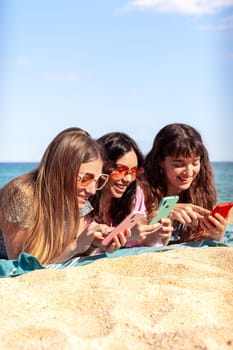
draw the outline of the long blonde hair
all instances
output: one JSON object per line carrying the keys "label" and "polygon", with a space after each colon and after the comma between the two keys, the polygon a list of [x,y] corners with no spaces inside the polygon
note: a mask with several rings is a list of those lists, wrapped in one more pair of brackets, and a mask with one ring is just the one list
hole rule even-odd
{"label": "long blonde hair", "polygon": [[87,132],[79,128],[68,128],[57,135],[47,148],[37,169],[30,173],[34,180],[35,184],[33,207],[33,216],[32,225],[25,236],[22,249],[37,257],[43,263],[54,262],[56,258],[64,249],[76,236],[78,231],[80,219],[76,182],[77,175],[79,171],[81,164],[97,159],[104,160],[104,154],[101,146],[98,142],[91,138]]}

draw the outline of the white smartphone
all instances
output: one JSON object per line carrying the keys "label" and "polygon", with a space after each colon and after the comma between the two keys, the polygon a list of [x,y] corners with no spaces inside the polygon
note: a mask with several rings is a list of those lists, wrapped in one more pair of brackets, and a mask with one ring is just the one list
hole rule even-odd
{"label": "white smartphone", "polygon": [[149,223],[151,225],[156,223],[160,221],[160,219],[165,218],[169,215],[172,210],[177,202],[179,198],[179,196],[175,195],[173,196],[167,196],[162,198],[157,209],[158,213]]}
{"label": "white smartphone", "polygon": [[125,229],[130,229],[138,223],[140,219],[142,219],[146,215],[141,212],[135,211],[131,213],[118,225],[107,235],[101,243],[102,245],[107,246],[119,232],[124,232]]}

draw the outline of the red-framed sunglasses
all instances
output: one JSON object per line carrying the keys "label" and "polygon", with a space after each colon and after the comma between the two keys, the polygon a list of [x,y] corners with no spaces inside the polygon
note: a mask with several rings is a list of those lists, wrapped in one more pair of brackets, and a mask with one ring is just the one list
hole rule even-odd
{"label": "red-framed sunglasses", "polygon": [[134,167],[134,168],[129,169],[127,166],[119,165],[110,173],[110,178],[112,178],[114,180],[119,180],[123,178],[128,175],[132,175],[131,176],[132,181],[136,180],[138,173],[142,173],[143,172],[143,168]]}

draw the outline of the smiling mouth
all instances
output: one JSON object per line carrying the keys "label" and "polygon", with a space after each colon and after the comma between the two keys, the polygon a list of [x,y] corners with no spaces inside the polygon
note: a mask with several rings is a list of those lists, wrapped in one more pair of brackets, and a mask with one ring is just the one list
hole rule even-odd
{"label": "smiling mouth", "polygon": [[83,197],[79,197],[79,199],[81,202],[85,202],[89,199],[85,197],[86,198]]}
{"label": "smiling mouth", "polygon": [[178,177],[179,181],[183,183],[187,183],[192,182],[193,178],[184,178],[186,179]]}
{"label": "smiling mouth", "polygon": [[117,192],[124,193],[127,187],[128,186],[115,185],[114,187]]}

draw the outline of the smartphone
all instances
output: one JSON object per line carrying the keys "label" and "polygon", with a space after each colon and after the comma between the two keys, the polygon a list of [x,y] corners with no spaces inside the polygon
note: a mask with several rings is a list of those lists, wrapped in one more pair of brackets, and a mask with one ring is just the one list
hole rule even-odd
{"label": "smartphone", "polygon": [[141,218],[145,217],[145,214],[141,212],[135,211],[131,213],[117,226],[107,235],[101,243],[102,245],[107,246],[119,232],[124,232],[125,229],[130,229],[138,223]]}
{"label": "smartphone", "polygon": [[173,196],[167,196],[162,198],[157,209],[158,213],[149,223],[151,225],[156,223],[160,221],[160,219],[165,218],[169,215],[172,210],[177,202],[179,198],[179,196],[175,195]]}
{"label": "smartphone", "polygon": [[[223,203],[217,204],[213,210],[212,211],[210,215],[214,216],[214,214],[218,213],[224,217],[225,218],[227,218],[229,212],[232,207],[233,209],[233,202],[229,202],[227,203]],[[203,231],[203,230],[200,226],[198,229],[199,232]]]}
{"label": "smartphone", "polygon": [[233,209],[233,202],[229,202],[227,203],[221,203],[217,205],[216,206],[211,213],[212,216],[214,216],[214,214],[218,213],[225,218],[227,218],[229,212],[232,207]]}

